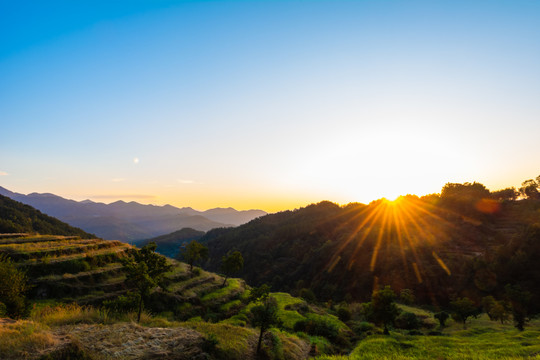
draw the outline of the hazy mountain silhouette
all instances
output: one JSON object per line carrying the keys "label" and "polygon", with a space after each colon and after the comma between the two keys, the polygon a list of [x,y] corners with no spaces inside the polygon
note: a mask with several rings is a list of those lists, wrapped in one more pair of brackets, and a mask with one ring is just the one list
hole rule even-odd
{"label": "hazy mountain silhouette", "polygon": [[130,202],[119,201],[109,204],[100,203],[89,200],[79,201],[69,200],[53,194],[47,193],[43,194],[33,193],[26,195],[12,192],[0,186],[0,194],[34,207],[42,212],[59,219],[73,226],[79,227],[106,239],[114,239],[126,241],[151,238],[178,230],[187,227],[202,231],[207,231],[213,228],[239,225],[266,213],[260,210],[240,211],[231,208],[223,209],[212,209],[205,212],[200,212],[188,207],[178,208],[170,205],[160,206],[140,204],[134,201]]}

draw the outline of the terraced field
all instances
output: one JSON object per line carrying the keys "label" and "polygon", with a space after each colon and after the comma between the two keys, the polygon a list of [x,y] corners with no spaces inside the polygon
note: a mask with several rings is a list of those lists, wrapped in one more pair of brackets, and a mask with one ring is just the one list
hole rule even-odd
{"label": "terraced field", "polygon": [[[31,236],[24,234],[3,235],[0,239],[0,252],[5,253],[22,268],[26,270],[32,284],[31,298],[35,300],[53,299],[68,303],[75,302],[82,305],[98,305],[104,301],[126,293],[129,289],[126,283],[126,277],[122,262],[134,248],[130,245],[117,241],[110,241],[98,239],[82,239],[72,236]],[[172,259],[167,259],[173,268],[163,278],[163,289],[158,289],[154,295],[167,304],[167,309],[157,307],[157,311],[173,310],[175,316],[180,319],[187,319],[194,316],[214,316],[220,312],[220,317],[227,316],[240,310],[242,303],[239,299],[246,294],[246,283],[240,279],[229,279],[224,287],[222,277],[196,268],[192,275],[189,271],[187,265]]]}
{"label": "terraced field", "polygon": [[[11,358],[38,358],[24,355],[24,351],[54,354],[55,349],[65,345],[67,334],[97,359],[122,358],[140,358],[142,351],[153,351],[161,356],[170,353],[171,359],[181,359],[178,348],[185,345],[195,353],[210,352],[218,358],[241,359],[256,359],[255,351],[259,334],[257,329],[253,328],[250,310],[254,305],[248,301],[249,289],[244,280],[235,278],[225,280],[222,276],[196,268],[191,272],[187,264],[169,258],[170,271],[165,274],[160,284],[144,302],[145,307],[140,326],[134,324],[134,313],[113,313],[101,307],[104,301],[115,299],[131,290],[127,284],[123,260],[137,250],[130,245],[116,241],[60,236],[33,236],[19,234],[15,236],[0,236],[0,253],[5,253],[21,268],[25,270],[32,285],[30,300],[35,303],[29,319],[2,327],[3,331],[10,331],[10,338],[24,343],[26,328],[40,327],[28,348],[0,341],[0,351],[7,349],[14,354]],[[340,350],[332,346],[329,341],[320,336],[301,335],[295,334],[294,323],[299,320],[330,324],[336,329],[336,336],[349,336],[351,330],[333,315],[284,293],[272,293],[279,305],[278,316],[284,330],[273,329],[263,338],[267,351],[276,352],[272,359],[305,359],[315,346],[322,353],[335,353]],[[113,334],[122,332],[121,339],[133,339],[116,343],[102,341],[104,333]],[[87,342],[88,337],[99,340]],[[142,335],[149,341],[140,341]],[[41,342],[43,337],[49,340],[45,343]]]}

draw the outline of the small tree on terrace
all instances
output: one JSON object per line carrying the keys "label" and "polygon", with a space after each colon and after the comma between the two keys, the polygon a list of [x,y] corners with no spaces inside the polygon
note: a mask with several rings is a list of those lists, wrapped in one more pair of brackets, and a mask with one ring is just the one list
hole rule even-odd
{"label": "small tree on terrace", "polygon": [[523,331],[525,323],[529,320],[531,304],[532,294],[528,291],[523,290],[519,285],[512,285],[508,284],[505,287],[506,296],[510,304],[515,326],[519,331]]}
{"label": "small tree on terrace", "polygon": [[376,322],[383,324],[384,328],[383,334],[389,335],[389,331],[388,326],[393,325],[396,318],[399,314],[399,310],[394,302],[396,298],[394,291],[388,285],[381,289],[377,290],[372,294],[371,308],[373,312],[373,316]]}
{"label": "small tree on terrace", "polygon": [[234,251],[233,253],[229,253],[225,256],[222,257],[221,270],[226,274],[222,287],[226,285],[227,278],[231,275],[239,271],[243,268],[244,264],[244,259],[239,251]]}
{"label": "small tree on terrace", "polygon": [[463,297],[451,302],[450,304],[453,310],[452,315],[453,319],[458,322],[462,322],[465,330],[466,327],[466,322],[468,318],[472,316],[476,317],[478,315],[478,311],[473,302],[467,297]]}
{"label": "small tree on terrace", "polygon": [[150,294],[153,289],[157,287],[164,273],[170,270],[171,266],[167,264],[166,257],[155,253],[156,243],[152,242],[141,249],[133,253],[133,255],[124,262],[124,267],[127,273],[127,281],[131,286],[135,287],[139,296],[138,303],[138,309],[137,322],[140,322],[140,319],[144,301]]}
{"label": "small tree on terrace", "polygon": [[277,300],[273,297],[269,296],[270,287],[265,284],[257,288],[252,288],[250,295],[250,300],[259,303],[259,304],[251,308],[252,322],[254,326],[260,327],[260,333],[257,346],[257,354],[260,352],[263,335],[267,330],[273,326],[279,325],[280,321],[277,315],[278,309],[278,305]]}
{"label": "small tree on terrace", "polygon": [[190,265],[190,271],[193,276],[193,268],[194,264],[200,261],[208,258],[208,248],[195,240],[193,240],[180,250],[180,254],[183,259]]}
{"label": "small tree on terrace", "polygon": [[447,312],[443,311],[440,312],[436,313],[435,312],[434,317],[439,321],[439,325],[440,329],[443,329],[445,327],[445,323],[446,321],[450,316]]}

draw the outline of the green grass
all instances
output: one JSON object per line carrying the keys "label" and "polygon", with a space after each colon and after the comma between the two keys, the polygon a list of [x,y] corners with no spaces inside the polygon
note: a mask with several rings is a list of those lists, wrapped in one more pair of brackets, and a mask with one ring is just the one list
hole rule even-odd
{"label": "green grass", "polygon": [[374,359],[391,360],[436,359],[454,360],[469,359],[481,360],[496,359],[506,360],[515,359],[540,359],[540,331],[535,327],[530,327],[525,332],[520,332],[509,325],[498,326],[495,322],[484,323],[484,319],[479,319],[483,327],[474,326],[467,330],[458,330],[459,324],[453,324],[440,336],[420,336],[404,335],[398,332],[391,332],[391,336],[374,335],[360,341],[349,356],[318,356],[317,360],[369,360]]}
{"label": "green grass", "polygon": [[241,307],[242,303],[241,300],[237,299],[235,300],[233,300],[221,305],[220,307],[220,311],[225,312],[225,313],[231,310],[231,309]]}
{"label": "green grass", "polygon": [[235,292],[240,292],[242,288],[242,282],[240,279],[232,278],[227,280],[227,285],[205,295],[201,299],[202,303],[207,303],[215,301],[218,299],[228,297],[231,293]]}
{"label": "green grass", "polygon": [[217,348],[223,354],[221,358],[230,359],[244,359],[249,357],[245,355],[254,351],[255,342],[258,334],[256,329],[241,327],[223,323],[210,323],[199,321],[189,321],[180,324],[182,326],[190,328],[200,332],[208,338],[211,335],[216,336],[218,341]]}

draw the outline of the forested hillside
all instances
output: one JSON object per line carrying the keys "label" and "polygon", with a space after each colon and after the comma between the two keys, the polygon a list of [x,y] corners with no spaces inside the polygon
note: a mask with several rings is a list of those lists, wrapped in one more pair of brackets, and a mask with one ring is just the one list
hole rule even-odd
{"label": "forested hillside", "polygon": [[44,214],[30,206],[21,203],[4,196],[0,195],[0,233],[34,233],[45,234],[68,235],[79,236],[82,238],[95,238],[96,236],[85,232],[82,230],[71,226],[57,219]]}
{"label": "forested hillside", "polygon": [[169,234],[164,235],[156,237],[151,239],[138,241],[133,241],[132,244],[141,247],[153,242],[157,244],[156,252],[171,258],[175,258],[179,251],[181,245],[192,240],[197,240],[201,238],[206,232],[196,230],[191,228],[182,228],[182,229]]}
{"label": "forested hillside", "polygon": [[297,292],[304,288],[312,290],[319,300],[366,300],[377,285],[388,284],[396,291],[412,289],[420,302],[444,306],[456,296],[467,296],[478,302],[485,295],[502,296],[507,284],[517,285],[532,292],[535,298],[540,298],[540,270],[535,264],[540,255],[540,201],[537,197],[539,184],[534,181],[535,191],[528,195],[521,188],[524,199],[516,200],[518,193],[513,189],[491,192],[480,183],[446,184],[441,193],[423,197],[405,196],[394,201],[380,200],[366,205],[353,203],[342,207],[326,201],[297,210],[269,215],[233,229],[219,229],[208,232],[201,240],[208,245],[210,252],[209,269],[217,269],[222,256],[233,249],[241,251],[245,259],[245,267],[241,275],[251,284],[271,283],[274,289]]}

